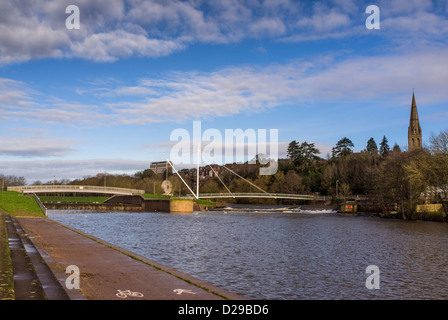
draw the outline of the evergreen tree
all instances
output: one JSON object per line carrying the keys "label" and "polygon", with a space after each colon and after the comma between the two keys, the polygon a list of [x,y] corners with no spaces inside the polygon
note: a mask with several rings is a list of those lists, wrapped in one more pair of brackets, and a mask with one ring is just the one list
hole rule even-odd
{"label": "evergreen tree", "polygon": [[396,142],[395,145],[394,145],[392,150],[395,152],[401,152],[401,148],[400,147]]}
{"label": "evergreen tree", "polygon": [[297,141],[293,140],[288,146],[287,153],[289,157],[296,166],[299,166],[304,163],[309,163],[318,156],[316,155],[321,153],[316,147],[314,143],[303,142],[299,144]]}
{"label": "evergreen tree", "polygon": [[296,159],[295,163],[296,165],[300,165],[304,163],[309,163],[318,156],[316,155],[321,153],[320,152],[317,148],[316,148],[314,143],[308,143],[305,141],[306,142],[302,142],[299,146],[298,152],[298,156]]}
{"label": "evergreen tree", "polygon": [[335,147],[332,148],[332,154],[333,158],[339,158],[344,157],[352,153],[353,152],[352,147],[353,149],[354,145],[352,141],[346,137],[344,137],[344,138],[338,141]]}
{"label": "evergreen tree", "polygon": [[293,161],[293,162],[298,158],[299,154],[299,145],[296,140],[294,140],[290,142],[287,149],[287,154],[291,161]]}
{"label": "evergreen tree", "polygon": [[373,137],[372,137],[368,140],[367,144],[366,149],[370,154],[376,154],[378,150],[378,149],[377,145]]}
{"label": "evergreen tree", "polygon": [[388,153],[390,150],[388,143],[388,141],[386,137],[384,135],[383,138],[380,144],[380,153],[382,157],[385,157]]}

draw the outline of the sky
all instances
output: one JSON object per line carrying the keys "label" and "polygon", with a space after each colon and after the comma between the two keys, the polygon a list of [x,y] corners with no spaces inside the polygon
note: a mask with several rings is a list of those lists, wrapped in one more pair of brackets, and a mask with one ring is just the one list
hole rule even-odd
{"label": "sky", "polygon": [[[0,174],[24,176],[28,182],[79,178],[100,173],[135,173],[149,168],[151,162],[167,160],[177,141],[170,136],[177,128],[193,133],[193,121],[200,121],[203,132],[210,128],[223,134],[228,130],[278,130],[278,157],[286,157],[287,144],[293,140],[315,143],[324,158],[341,138],[347,137],[353,141],[355,151],[363,150],[372,136],[378,144],[385,135],[391,147],[396,143],[406,149],[412,93],[415,94],[424,141],[448,127],[448,0],[329,0],[323,1],[273,0],[164,0],[5,0],[0,2]],[[365,13],[368,5],[377,5],[379,29],[370,27],[372,11]],[[75,11],[65,11],[70,4],[79,8],[79,21]],[[79,28],[72,28],[78,20]]]}

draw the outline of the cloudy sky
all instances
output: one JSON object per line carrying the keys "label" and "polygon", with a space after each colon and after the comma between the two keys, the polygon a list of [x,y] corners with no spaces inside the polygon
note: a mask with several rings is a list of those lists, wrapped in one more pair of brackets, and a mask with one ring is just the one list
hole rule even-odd
{"label": "cloudy sky", "polygon": [[[411,98],[414,89],[424,138],[448,127],[448,0],[329,0],[323,1],[261,0],[4,0],[0,2],[0,173],[24,176],[29,184],[35,180],[70,179],[106,172],[132,173],[149,167],[150,162],[167,159],[173,144],[169,137],[175,129],[193,130],[193,121],[201,120],[202,130],[215,129],[223,133],[228,129],[278,129],[280,157],[291,140],[314,142],[325,156],[340,138],[347,137],[354,142],[356,151],[364,149],[370,136],[379,143],[385,134],[391,145],[406,147]],[[380,29],[368,29],[366,7],[373,4],[380,9]],[[68,29],[65,22],[75,22],[65,8],[75,4],[79,9],[79,29]]]}

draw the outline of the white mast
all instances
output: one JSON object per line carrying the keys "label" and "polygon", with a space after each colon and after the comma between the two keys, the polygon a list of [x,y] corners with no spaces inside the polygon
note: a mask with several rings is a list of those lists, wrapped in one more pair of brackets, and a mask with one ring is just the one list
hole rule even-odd
{"label": "white mast", "polygon": [[174,171],[179,177],[196,199],[198,199],[198,198],[194,193],[189,186],[184,180],[175,168],[171,162],[167,159],[167,163],[172,167]]}
{"label": "white mast", "polygon": [[198,156],[197,163],[198,161],[197,166],[197,189],[196,198],[199,199],[199,174],[200,158],[200,144],[198,144]]}

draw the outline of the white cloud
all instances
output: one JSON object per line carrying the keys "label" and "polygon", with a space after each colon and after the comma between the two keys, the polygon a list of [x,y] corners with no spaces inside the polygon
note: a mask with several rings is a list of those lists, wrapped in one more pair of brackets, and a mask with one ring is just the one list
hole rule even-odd
{"label": "white cloud", "polygon": [[330,32],[336,29],[350,26],[351,22],[348,14],[340,12],[339,10],[329,10],[327,11],[319,10],[310,17],[304,17],[298,21],[297,26],[300,27],[304,27],[309,30],[314,30],[318,32]]}
{"label": "white cloud", "polygon": [[47,129],[32,128],[25,126],[19,127],[11,127],[1,135],[0,144],[0,156],[4,158],[36,158],[57,157],[71,154],[74,150],[72,146],[78,142],[74,139],[57,137],[51,136],[50,131]]}
{"label": "white cloud", "polygon": [[0,156],[24,157],[28,158],[33,157],[55,157],[68,155],[74,151],[70,146],[74,141],[71,139],[51,138],[38,136],[25,136],[3,135],[0,144]]}
{"label": "white cloud", "polygon": [[0,78],[0,121],[16,121],[48,124],[51,123],[82,124],[94,124],[101,120],[115,120],[108,112],[107,108],[96,105],[91,105],[84,103],[68,102],[57,97],[48,96],[32,88],[27,84],[23,82],[4,78]]}
{"label": "white cloud", "polygon": [[163,78],[147,78],[138,80],[136,84],[125,85],[121,82],[108,82],[77,89],[85,102],[69,102],[38,93],[24,83],[8,79],[0,79],[0,120],[18,120],[32,122],[55,122],[71,124],[97,125],[101,121],[104,125],[127,124],[145,124],[155,122],[177,122],[204,117],[209,118],[228,116],[244,113],[251,114],[286,105],[304,107],[319,103],[357,103],[381,101],[382,105],[395,105],[399,100],[407,101],[412,88],[416,89],[424,103],[440,103],[448,100],[448,94],[445,87],[448,82],[448,49],[428,47],[423,51],[407,53],[396,53],[382,56],[352,57],[344,59],[325,56],[306,61],[297,61],[281,65],[228,67],[211,72],[174,72],[166,74]]}
{"label": "white cloud", "polygon": [[120,58],[126,58],[132,56],[156,57],[168,55],[174,51],[180,50],[184,48],[184,44],[175,41],[155,39],[151,39],[144,35],[140,34],[135,34],[121,30],[118,30],[106,33],[98,33],[92,34],[86,37],[80,42],[76,42],[71,45],[71,52],[66,55],[70,57],[77,57],[100,62],[107,62],[114,61]]}
{"label": "white cloud", "polygon": [[25,161],[0,161],[0,173],[4,174],[9,173],[19,176],[24,176],[29,184],[36,180],[40,180],[44,182],[53,180],[82,178],[84,176],[93,176],[99,173],[124,174],[133,174],[138,171],[144,170],[149,168],[149,161],[144,161],[117,159],[88,159],[84,160],[47,160]]}
{"label": "white cloud", "polygon": [[279,36],[284,34],[286,30],[286,26],[284,24],[280,19],[276,18],[263,18],[253,23],[250,27],[251,32],[252,32],[256,35],[267,36],[265,35],[272,36]]}
{"label": "white cloud", "polygon": [[[350,0],[325,0],[314,2],[300,2],[288,0],[248,1],[231,0],[187,1],[173,0],[169,1],[149,0],[81,0],[75,1],[81,12],[81,30],[66,30],[64,21],[68,16],[64,9],[73,2],[69,0],[23,0],[19,1],[1,1],[0,6],[0,64],[17,63],[33,59],[50,58],[70,58],[74,57],[101,62],[107,62],[134,56],[151,57],[165,56],[186,48],[193,43],[232,43],[246,39],[257,38],[284,39],[295,42],[348,37],[354,35],[364,35],[363,24],[365,17],[364,9],[368,2],[361,2]],[[399,39],[405,34],[408,38],[417,39],[423,34],[430,35],[427,41],[434,39],[438,40],[446,34],[447,24],[441,3],[428,0],[416,0],[410,1],[396,0],[394,1],[379,1],[383,26],[392,32],[381,32],[381,36]]]}
{"label": "white cloud", "polygon": [[404,93],[408,95],[412,88],[416,88],[421,92],[425,92],[426,101],[434,103],[446,101],[448,96],[444,87],[448,80],[448,64],[445,58],[448,54],[448,49],[427,48],[422,52],[417,51],[415,53],[353,58],[329,66],[326,70],[317,73],[304,80],[302,88],[307,95],[314,100],[326,101],[341,98],[347,101],[371,100],[377,98],[385,98],[393,96],[398,96]]}
{"label": "white cloud", "polygon": [[407,14],[412,13],[417,11],[420,12],[430,10],[433,8],[433,0],[379,0],[379,6],[387,11],[387,12],[395,14],[403,14],[403,13]]}
{"label": "white cloud", "polygon": [[[287,105],[304,106],[318,102],[347,103],[366,101],[373,102],[401,98],[403,94],[407,97],[413,87],[424,93],[426,102],[437,103],[448,99],[445,85],[448,81],[447,49],[430,48],[426,51],[420,52],[369,57],[353,57],[341,61],[337,61],[324,57],[309,61],[299,61],[283,65],[274,64],[266,67],[231,67],[211,72],[179,72],[168,75],[163,79],[141,79],[138,86],[110,88],[110,92],[123,91],[128,93],[135,92],[136,96],[147,90],[151,95],[136,101],[119,101],[107,104],[114,114],[120,115],[122,122],[140,124],[156,121],[180,121],[203,117],[217,117],[233,115],[241,113],[256,113],[266,109]],[[390,100],[391,105],[397,101]],[[152,95],[153,91],[159,94]]]}
{"label": "white cloud", "polygon": [[387,18],[382,21],[382,27],[395,35],[397,33],[404,33],[412,35],[412,39],[424,38],[429,39],[437,39],[444,38],[448,31],[448,18],[427,12],[415,12],[405,16],[399,16]]}

